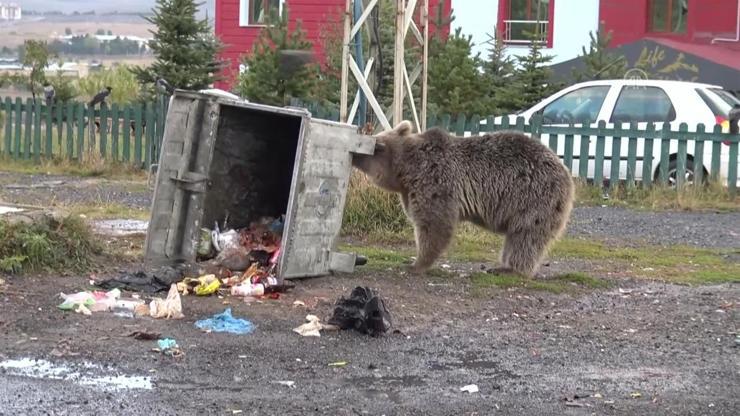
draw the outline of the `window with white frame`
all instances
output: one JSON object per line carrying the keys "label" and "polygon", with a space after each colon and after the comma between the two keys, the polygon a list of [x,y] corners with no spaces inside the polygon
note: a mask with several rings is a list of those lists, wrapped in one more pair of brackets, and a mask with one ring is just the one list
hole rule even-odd
{"label": "window with white frame", "polygon": [[270,12],[274,11],[279,17],[282,13],[283,7],[285,0],[240,0],[239,15],[239,22],[240,26],[261,26],[265,25]]}

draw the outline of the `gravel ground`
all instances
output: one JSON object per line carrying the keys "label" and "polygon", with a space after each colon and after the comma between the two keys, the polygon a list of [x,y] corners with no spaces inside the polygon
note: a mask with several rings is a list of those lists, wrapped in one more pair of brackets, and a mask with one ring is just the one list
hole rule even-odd
{"label": "gravel ground", "polygon": [[[464,275],[479,265],[452,265],[459,277],[409,276],[360,268],[353,274],[298,280],[295,289],[276,300],[249,303],[227,296],[183,297],[183,320],[130,319],[103,312],[89,316],[58,310],[59,294],[88,288],[88,276],[1,276],[0,295],[0,414],[96,415],[101,414],[132,415],[530,415],[740,415],[739,327],[740,284],[692,287],[629,279],[608,262],[563,260],[546,267],[546,276],[577,270],[608,282],[610,288],[594,290],[574,284],[572,292],[556,294],[519,288],[478,288]],[[606,239],[623,246],[642,240],[660,244],[684,243],[698,246],[738,248],[738,213],[655,213],[596,207],[575,210],[570,235]],[[143,208],[149,205],[150,195],[140,185],[87,179],[0,174],[0,200],[38,205],[105,200]],[[394,331],[376,339],[351,331],[323,332],[320,338],[302,337],[292,331],[311,313],[325,321],[331,314],[334,300],[360,285],[376,288],[386,301],[393,317]],[[254,333],[245,336],[201,332],[193,323],[226,309],[258,325]],[[155,341],[140,341],[127,336],[134,331],[153,331],[175,339],[186,354],[176,359],[152,350]],[[104,275],[119,266],[130,271],[134,265],[105,265]],[[461,387],[472,384],[480,388],[478,393],[461,392]],[[143,242],[128,236],[132,247]],[[293,306],[298,299],[307,306]],[[343,360],[344,366],[329,366]]]}

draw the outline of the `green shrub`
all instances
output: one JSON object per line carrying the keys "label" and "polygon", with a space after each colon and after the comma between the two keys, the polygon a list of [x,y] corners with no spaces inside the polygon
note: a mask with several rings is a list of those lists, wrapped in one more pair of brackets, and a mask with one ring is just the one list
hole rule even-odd
{"label": "green shrub", "polygon": [[102,253],[102,249],[95,241],[86,224],[79,217],[69,217],[59,220],[47,216],[42,219],[31,224],[21,223],[10,223],[5,220],[0,220],[0,270],[7,273],[19,273],[25,271],[37,271],[42,270],[62,272],[73,271],[78,272],[86,270],[93,265],[95,256]]}

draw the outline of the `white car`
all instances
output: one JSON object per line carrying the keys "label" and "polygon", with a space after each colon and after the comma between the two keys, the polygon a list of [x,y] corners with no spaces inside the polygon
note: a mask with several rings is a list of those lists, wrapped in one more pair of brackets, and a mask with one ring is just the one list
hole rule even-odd
{"label": "white car", "polygon": [[[649,122],[653,122],[659,131],[667,121],[673,130],[678,130],[680,123],[687,123],[689,132],[696,131],[697,124],[704,123],[706,131],[711,131],[719,123],[725,132],[729,131],[728,115],[733,106],[740,105],[740,100],[719,86],[691,82],[652,80],[601,80],[575,84],[554,94],[528,109],[517,114],[495,118],[495,124],[500,124],[504,117],[509,117],[509,122],[513,125],[518,117],[523,117],[527,123],[534,116],[542,117],[543,125],[566,126],[571,123],[596,127],[598,122],[603,120],[609,130],[619,123],[626,130],[631,122],[636,122],[639,130],[644,130]],[[661,160],[661,140],[655,139],[652,154],[652,179],[658,179],[660,172],[660,164],[667,163],[670,184],[676,181],[678,140],[670,140],[669,160]],[[634,179],[640,181],[643,175],[644,139],[638,137]],[[619,179],[627,179],[628,139],[621,138]],[[694,174],[694,141],[687,141],[686,181],[692,183]],[[605,140],[603,177],[610,180],[612,145],[612,137],[606,136]],[[729,147],[726,143],[720,146],[720,175],[725,183],[728,173]],[[587,176],[591,180],[594,176],[594,156],[596,152],[596,136],[590,136]],[[573,146],[574,155],[571,170],[574,177],[579,175],[580,136],[575,136]],[[704,174],[708,172],[711,161],[713,145],[705,141],[703,155]],[[562,137],[558,139],[557,153],[563,159],[565,144]],[[549,144],[549,134],[543,134],[539,137],[545,144]]]}

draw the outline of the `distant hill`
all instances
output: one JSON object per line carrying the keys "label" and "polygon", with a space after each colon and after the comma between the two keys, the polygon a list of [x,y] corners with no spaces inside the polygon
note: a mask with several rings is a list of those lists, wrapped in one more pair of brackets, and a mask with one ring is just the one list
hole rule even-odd
{"label": "distant hill", "polygon": [[[83,12],[93,10],[97,13],[120,12],[131,12],[138,13],[150,11],[155,5],[155,0],[128,0],[124,2],[111,2],[87,0],[14,0],[21,5],[22,9],[42,12],[59,11],[63,13]],[[204,4],[201,8],[201,14],[205,15],[206,9],[211,17],[215,15],[215,0],[201,0]]]}

